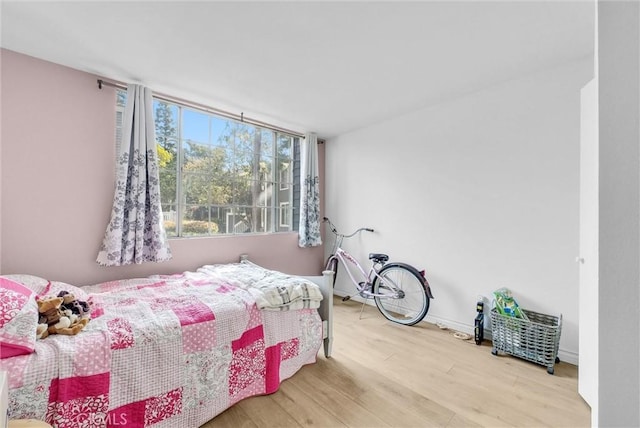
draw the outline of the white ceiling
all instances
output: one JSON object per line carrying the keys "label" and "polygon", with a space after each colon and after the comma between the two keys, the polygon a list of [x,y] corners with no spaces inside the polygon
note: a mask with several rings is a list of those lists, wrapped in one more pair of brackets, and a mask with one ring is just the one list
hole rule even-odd
{"label": "white ceiling", "polygon": [[158,92],[220,108],[302,132],[317,132],[320,137],[328,138],[500,82],[593,54],[594,26],[594,1],[508,1],[318,2],[196,2],[174,1],[109,2],[1,1],[1,47],[120,81],[142,83]]}

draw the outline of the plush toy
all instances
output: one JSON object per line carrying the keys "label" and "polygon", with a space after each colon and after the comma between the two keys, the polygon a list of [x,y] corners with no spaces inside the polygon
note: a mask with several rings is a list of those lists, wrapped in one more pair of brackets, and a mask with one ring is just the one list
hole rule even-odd
{"label": "plush toy", "polygon": [[61,297],[64,299],[62,305],[61,304],[63,310],[69,310],[75,315],[79,318],[89,318],[90,314],[90,306],[87,302],[76,299],[75,295],[66,291],[60,291],[57,297]]}
{"label": "plush toy", "polygon": [[37,300],[39,316],[39,324],[44,324],[51,325],[57,323],[62,316],[62,311],[61,313],[60,307],[63,303],[64,299],[60,297],[44,297]]}
{"label": "plush toy", "polygon": [[36,331],[36,335],[37,339],[43,339],[47,337],[49,335],[48,330],[48,324],[44,323],[39,323],[37,326]]}
{"label": "plush toy", "polygon": [[80,332],[87,324],[89,320],[88,318],[84,318],[80,319],[68,311],[64,311],[69,313],[71,315],[64,314],[56,324],[49,326],[48,331],[49,334],[55,334],[74,335]]}
{"label": "plush toy", "polygon": [[[75,335],[85,327],[89,321],[89,306],[84,302],[79,302],[72,294],[65,291],[59,293],[58,297],[44,297],[37,300],[40,317],[36,332],[37,338],[44,338],[51,334]],[[74,313],[74,307],[79,313]]]}

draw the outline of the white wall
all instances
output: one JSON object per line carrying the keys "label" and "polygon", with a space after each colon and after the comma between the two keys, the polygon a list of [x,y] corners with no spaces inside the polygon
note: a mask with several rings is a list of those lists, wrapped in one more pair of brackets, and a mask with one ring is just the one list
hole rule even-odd
{"label": "white wall", "polygon": [[598,375],[599,395],[593,425],[603,427],[640,427],[640,182],[640,4],[634,1],[620,2],[598,1],[598,20],[599,154],[600,165],[599,178],[600,199],[599,210],[599,281]]}
{"label": "white wall", "polygon": [[[349,230],[361,226],[373,227],[377,232],[345,243],[345,247],[365,263],[368,251],[388,252],[392,260],[404,261],[426,270],[435,297],[429,313],[431,321],[438,320],[457,329],[472,331],[477,295],[489,296],[498,287],[510,287],[522,307],[544,313],[564,315],[560,358],[576,363],[578,348],[578,270],[575,259],[578,253],[580,89],[592,76],[593,59],[586,58],[558,68],[494,86],[459,99],[428,108],[332,139],[326,145],[326,213],[340,229]],[[347,293],[343,276],[335,287],[338,293]]]}

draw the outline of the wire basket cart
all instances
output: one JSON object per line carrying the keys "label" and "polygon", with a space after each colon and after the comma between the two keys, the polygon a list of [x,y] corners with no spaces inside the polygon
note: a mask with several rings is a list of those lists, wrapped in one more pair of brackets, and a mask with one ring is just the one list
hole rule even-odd
{"label": "wire basket cart", "polygon": [[500,314],[495,307],[490,312],[493,345],[492,350],[492,355],[498,355],[499,351],[545,366],[549,374],[554,374],[554,364],[559,362],[558,352],[562,323],[562,315],[557,317],[522,309],[529,320]]}

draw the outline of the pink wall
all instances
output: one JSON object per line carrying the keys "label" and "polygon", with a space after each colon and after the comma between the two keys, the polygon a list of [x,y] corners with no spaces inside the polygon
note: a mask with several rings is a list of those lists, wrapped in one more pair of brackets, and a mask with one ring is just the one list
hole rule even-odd
{"label": "pink wall", "polygon": [[[78,285],[89,284],[119,278],[144,276],[156,273],[170,273],[193,269],[204,264],[236,261],[240,253],[247,253],[252,260],[267,267],[295,274],[317,274],[322,270],[323,248],[302,249],[297,246],[297,233],[256,236],[177,239],[170,241],[174,259],[168,262],[121,267],[100,267],[95,260],[109,217],[113,195],[114,169],[114,155],[115,91],[108,87],[99,90],[96,83],[97,76],[6,50],[1,50],[1,142],[0,269],[3,274],[27,273]],[[324,148],[320,145],[320,168],[324,167]]]}

